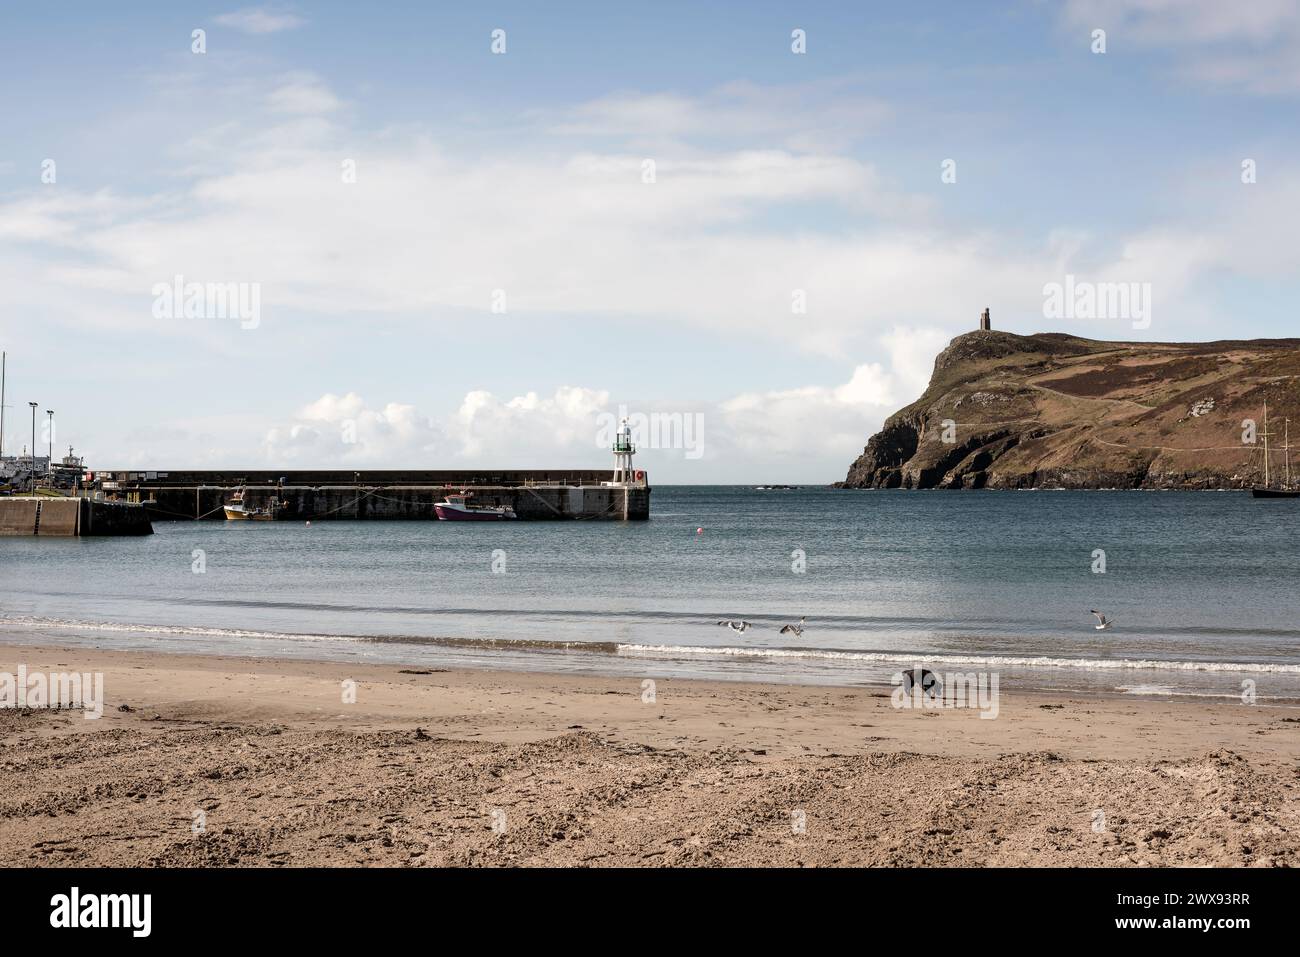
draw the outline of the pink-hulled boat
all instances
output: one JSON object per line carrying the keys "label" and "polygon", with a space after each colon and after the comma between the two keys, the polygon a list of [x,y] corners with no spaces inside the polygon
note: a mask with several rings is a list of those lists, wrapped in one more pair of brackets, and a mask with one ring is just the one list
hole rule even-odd
{"label": "pink-hulled boat", "polygon": [[465,494],[455,495],[448,494],[444,501],[436,503],[434,507],[438,519],[452,521],[495,521],[516,519],[517,515],[510,507],[471,506],[467,503]]}

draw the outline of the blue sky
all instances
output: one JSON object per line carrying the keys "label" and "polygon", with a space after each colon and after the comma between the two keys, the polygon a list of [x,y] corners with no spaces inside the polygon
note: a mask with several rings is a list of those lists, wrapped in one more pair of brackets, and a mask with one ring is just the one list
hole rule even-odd
{"label": "blue sky", "polygon": [[[646,449],[642,459],[656,482],[835,481],[883,418],[923,390],[935,352],[990,305],[996,327],[1019,332],[1059,330],[1106,339],[1192,340],[1289,335],[1298,286],[1293,227],[1300,213],[1295,115],[1300,86],[1300,4],[1270,0],[1234,7],[1209,0],[1030,0],[997,4],[387,4],[379,14],[343,2],[251,7],[186,3],[8,5],[0,16],[0,346],[10,353],[8,451],[24,440],[27,400],[57,409],[58,443],[78,445],[93,467],[601,466],[598,418],[622,405],[647,414],[699,417],[702,447]],[[1043,287],[1070,274],[1084,281],[1150,284],[1151,327],[1136,331],[1125,317],[1067,321],[1045,317]],[[154,287],[174,278],[259,289],[259,321],[157,314]],[[791,52],[793,29],[806,31],[807,53]],[[1241,182],[1242,160],[1256,162],[1257,182]],[[494,29],[505,30],[506,53],[491,53]],[[956,161],[956,183],[939,177],[946,159]],[[202,29],[207,52],[192,52],[192,31]],[[1106,30],[1106,52],[1093,53],[1095,29]]]}

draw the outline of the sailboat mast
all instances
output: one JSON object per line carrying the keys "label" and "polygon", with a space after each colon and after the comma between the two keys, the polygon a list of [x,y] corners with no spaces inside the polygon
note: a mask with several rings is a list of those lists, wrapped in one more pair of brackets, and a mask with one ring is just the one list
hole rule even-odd
{"label": "sailboat mast", "polygon": [[1284,452],[1285,474],[1285,487],[1289,489],[1291,486],[1289,453],[1289,418],[1284,419]]}
{"label": "sailboat mast", "polygon": [[1264,407],[1264,488],[1270,487],[1269,464],[1268,435],[1268,421],[1267,404],[1265,400]]}
{"label": "sailboat mast", "polygon": [[0,459],[3,459],[4,417],[5,395],[5,370],[7,359],[7,353],[0,353]]}

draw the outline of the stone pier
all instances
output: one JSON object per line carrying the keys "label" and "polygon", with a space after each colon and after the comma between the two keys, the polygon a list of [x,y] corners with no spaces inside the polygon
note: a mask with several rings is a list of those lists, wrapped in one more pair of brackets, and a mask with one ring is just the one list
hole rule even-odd
{"label": "stone pier", "polygon": [[650,489],[642,472],[627,485],[608,485],[610,470],[420,471],[374,471],[358,472],[297,470],[280,473],[219,471],[100,472],[94,478],[106,495],[144,506],[153,520],[225,520],[223,507],[241,488],[248,508],[267,508],[277,498],[279,520],[437,520],[433,505],[450,494],[468,492],[471,505],[510,507],[521,520],[644,520],[649,518]]}
{"label": "stone pier", "polygon": [[119,502],[99,501],[90,499],[49,496],[0,496],[0,536],[76,537],[81,536],[146,535],[153,531],[147,512],[142,506]]}

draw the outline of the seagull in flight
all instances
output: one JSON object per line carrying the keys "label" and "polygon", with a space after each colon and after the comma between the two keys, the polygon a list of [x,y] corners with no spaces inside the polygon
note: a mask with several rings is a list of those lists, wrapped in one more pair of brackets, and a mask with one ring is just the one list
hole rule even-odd
{"label": "seagull in flight", "polygon": [[1098,624],[1094,626],[1096,630],[1105,630],[1110,628],[1115,620],[1095,610],[1090,610],[1090,613],[1094,615],[1098,620]]}
{"label": "seagull in flight", "polygon": [[800,638],[803,634],[806,618],[801,616],[798,625],[788,624],[781,628],[779,634],[783,634],[791,633]]}
{"label": "seagull in flight", "polygon": [[742,633],[751,627],[749,622],[742,620],[719,620],[716,625],[725,626],[738,633]]}

